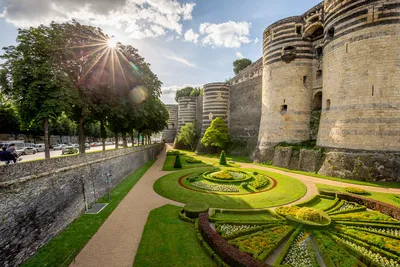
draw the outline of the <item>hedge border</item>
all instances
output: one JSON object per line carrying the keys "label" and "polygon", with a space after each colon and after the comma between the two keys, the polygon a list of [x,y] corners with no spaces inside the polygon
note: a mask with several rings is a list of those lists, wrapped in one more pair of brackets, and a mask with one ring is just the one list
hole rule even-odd
{"label": "hedge border", "polygon": [[185,211],[183,209],[179,212],[179,216],[181,220],[189,223],[195,223],[195,219],[192,219],[186,216]]}
{"label": "hedge border", "polygon": [[301,231],[303,231],[302,227],[298,227],[291,235],[285,244],[281,252],[278,256],[273,265],[274,266],[281,266],[283,261],[286,257],[289,250],[297,236],[299,235]]}
{"label": "hedge border", "polygon": [[210,247],[221,259],[230,266],[235,267],[271,267],[270,265],[256,261],[254,258],[231,245],[219,235],[216,231],[212,229],[209,223],[209,217],[208,213],[201,213],[199,217],[199,230],[204,240]]}

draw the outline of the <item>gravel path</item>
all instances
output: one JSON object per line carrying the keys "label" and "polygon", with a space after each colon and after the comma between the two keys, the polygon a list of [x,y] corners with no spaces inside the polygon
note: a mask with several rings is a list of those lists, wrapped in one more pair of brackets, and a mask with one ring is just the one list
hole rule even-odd
{"label": "gravel path", "polygon": [[[128,194],[77,256],[75,260],[70,266],[95,267],[109,266],[132,267],[134,260],[150,210],[169,204],[181,206],[185,205],[162,197],[153,191],[153,185],[155,181],[161,177],[170,173],[162,170],[163,165],[166,157],[166,150],[171,146],[166,146],[150,169],[148,170]],[[306,201],[318,193],[316,184],[324,184],[345,187],[350,185],[346,183],[316,178],[304,175],[287,172],[271,168],[245,163],[240,163],[241,167],[265,170],[286,175],[297,179],[304,183],[307,187],[307,193],[299,200],[288,205]],[[389,193],[400,194],[400,189],[384,188],[357,185],[357,187],[370,191]]]}

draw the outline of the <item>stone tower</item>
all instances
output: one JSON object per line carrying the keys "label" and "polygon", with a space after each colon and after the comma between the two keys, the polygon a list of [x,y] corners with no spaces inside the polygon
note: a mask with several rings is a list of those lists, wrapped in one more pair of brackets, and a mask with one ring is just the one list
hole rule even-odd
{"label": "stone tower", "polygon": [[168,143],[173,143],[177,133],[178,125],[178,105],[166,105],[167,111],[168,109],[169,117],[168,124],[168,128],[163,131],[162,134],[162,140],[165,140],[167,144]]}
{"label": "stone tower", "polygon": [[324,73],[323,107],[318,139],[318,145],[326,147],[380,151],[400,151],[400,16],[400,1],[385,0],[375,1],[339,1],[327,0],[324,7],[325,15],[325,41],[323,69]]}
{"label": "stone tower", "polygon": [[228,124],[229,120],[229,83],[212,83],[204,85],[203,106],[203,121],[202,125],[201,134],[203,136],[206,130],[210,125],[213,120],[218,117],[223,118]]}
{"label": "stone tower", "polygon": [[178,100],[178,134],[180,130],[180,129],[188,123],[195,123],[196,119],[196,115],[197,97],[193,97],[188,96],[184,97],[180,97]]}

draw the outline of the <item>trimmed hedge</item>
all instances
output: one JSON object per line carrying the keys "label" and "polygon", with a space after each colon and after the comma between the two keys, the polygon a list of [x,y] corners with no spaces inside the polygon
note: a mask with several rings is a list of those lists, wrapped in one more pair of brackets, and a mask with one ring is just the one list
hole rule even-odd
{"label": "trimmed hedge", "polygon": [[386,203],[370,199],[360,196],[352,194],[342,193],[338,193],[336,194],[339,199],[345,200],[351,202],[355,202],[358,204],[365,206],[370,209],[376,210],[397,220],[400,220],[400,208],[397,207]]}
{"label": "trimmed hedge", "polygon": [[190,164],[195,163],[202,163],[202,161],[194,158],[192,157],[190,157],[185,160],[185,161]]}
{"label": "trimmed hedge", "polygon": [[[221,234],[222,237],[227,240],[235,239],[235,238],[250,234],[257,232],[262,231],[269,228],[275,227],[280,225],[280,223],[269,223],[271,224],[266,224],[255,227],[250,229],[239,231],[236,232],[229,235],[227,235]],[[217,223],[216,225],[216,229],[219,234],[220,232],[220,227],[221,223]],[[243,223],[240,225],[245,224],[249,225],[247,224],[249,223]],[[228,224],[232,224],[234,223],[230,223]]]}
{"label": "trimmed hedge", "polygon": [[177,152],[175,157],[174,166],[172,167],[177,168],[182,168],[182,162],[181,164],[180,156],[179,152]]}
{"label": "trimmed hedge", "polygon": [[208,212],[209,208],[209,205],[205,203],[193,203],[193,202],[185,205],[183,209],[186,216],[192,219],[194,219],[198,218],[200,213],[207,212]]}
{"label": "trimmed hedge", "polygon": [[366,207],[364,206],[360,206],[358,207],[357,207],[353,209],[344,210],[340,211],[329,212],[329,215],[335,215],[351,213],[355,212],[366,211]]}
{"label": "trimmed hedge", "polygon": [[346,192],[353,194],[357,194],[362,195],[368,194],[368,192],[363,189],[354,187],[348,187],[344,189],[347,191]]}
{"label": "trimmed hedge", "polygon": [[195,222],[195,219],[190,218],[185,215],[185,211],[182,209],[180,213],[179,211],[179,215],[180,219],[186,222],[193,223]]}
{"label": "trimmed hedge", "polygon": [[204,240],[220,258],[230,266],[235,267],[256,267],[260,266],[265,267],[269,267],[270,265],[263,263],[257,261],[249,255],[240,251],[236,248],[232,246],[225,240],[216,232],[210,226],[207,213],[201,213],[199,217],[199,229],[202,236]]}
{"label": "trimmed hedge", "polygon": [[292,225],[297,227],[299,226],[303,226],[306,228],[310,228],[314,229],[319,228],[323,228],[328,227],[331,223],[331,218],[330,220],[329,216],[324,218],[327,220],[323,223],[321,223],[321,224],[309,221],[302,220],[290,215],[289,214],[286,218],[287,221],[289,225]]}
{"label": "trimmed hedge", "polygon": [[302,230],[301,226],[300,228],[299,226],[292,234],[284,246],[281,252],[275,261],[273,265],[274,266],[281,266],[281,265],[287,254],[291,246],[295,240],[296,238]]}
{"label": "trimmed hedge", "polygon": [[220,155],[220,159],[219,164],[222,165],[227,165],[226,157],[225,155],[225,151],[222,151]]}

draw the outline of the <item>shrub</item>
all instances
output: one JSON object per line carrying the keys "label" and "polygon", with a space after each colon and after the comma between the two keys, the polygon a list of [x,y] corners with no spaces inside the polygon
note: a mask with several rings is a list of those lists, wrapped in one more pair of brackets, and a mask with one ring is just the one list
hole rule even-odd
{"label": "shrub", "polygon": [[221,172],[217,172],[212,175],[213,178],[224,180],[232,180],[233,178],[233,176],[227,171],[219,171]]}
{"label": "shrub", "polygon": [[295,216],[297,212],[300,208],[296,206],[287,206],[283,207],[278,207],[276,210],[276,211],[279,215],[288,216],[286,215],[291,215]]}
{"label": "shrub", "polygon": [[258,175],[258,172],[253,172],[253,175],[256,175],[254,176]]}
{"label": "shrub", "polygon": [[325,219],[324,213],[319,210],[313,208],[303,207],[304,208],[300,208],[296,213],[296,218],[300,219],[301,220],[309,221],[317,223],[323,223]]}
{"label": "shrub", "polygon": [[191,157],[190,157],[186,159],[186,162],[189,163],[202,163],[202,161]]}
{"label": "shrub", "polygon": [[269,183],[269,178],[263,175],[259,175],[259,174],[254,177],[255,179],[255,181],[251,182],[250,185],[256,189],[262,188],[268,185]]}
{"label": "shrub", "polygon": [[368,192],[360,188],[351,187],[347,187],[345,190],[346,190],[346,192],[354,194],[364,195],[368,193]]}
{"label": "shrub", "polygon": [[174,168],[182,168],[181,160],[180,159],[180,155],[178,151],[176,154],[174,165]]}
{"label": "shrub", "polygon": [[184,208],[183,207],[186,216],[192,219],[198,218],[200,213],[207,212],[208,212],[209,208],[209,205],[205,203],[193,203],[193,202],[185,205]]}
{"label": "shrub", "polygon": [[247,188],[248,184],[247,182],[243,182],[242,184],[241,182],[241,186],[244,188]]}
{"label": "shrub", "polygon": [[225,154],[225,151],[222,151],[220,155],[220,159],[219,164],[222,165],[227,165]]}

